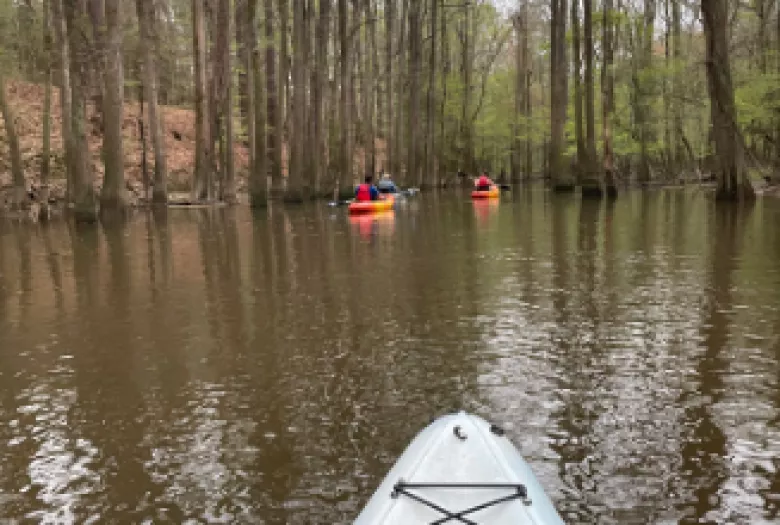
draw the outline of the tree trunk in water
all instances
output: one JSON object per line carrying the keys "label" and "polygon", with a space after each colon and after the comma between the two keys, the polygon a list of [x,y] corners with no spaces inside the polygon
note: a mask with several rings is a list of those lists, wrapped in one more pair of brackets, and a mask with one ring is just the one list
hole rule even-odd
{"label": "tree trunk in water", "polygon": [[64,2],[70,53],[70,66],[72,109],[71,121],[73,141],[73,156],[72,160],[73,176],[73,190],[72,199],[74,216],[77,221],[94,222],[97,217],[96,199],[86,132],[86,104],[88,89],[87,77],[88,73],[87,64],[91,42],[86,41],[88,37],[82,30],[88,19],[85,0],[75,0]]}
{"label": "tree trunk in water", "polygon": [[586,156],[582,114],[583,110],[582,67],[582,55],[580,38],[581,34],[579,15],[579,4],[580,0],[571,0],[572,45],[574,69],[573,75],[574,79],[574,101],[575,137],[577,150],[575,166],[575,176],[579,184],[583,182],[582,178],[586,168]]}
{"label": "tree trunk in water", "polygon": [[409,17],[409,47],[410,109],[408,117],[408,170],[410,183],[420,186],[421,182],[419,162],[419,140],[418,133],[420,118],[420,92],[421,46],[421,4],[413,1],[410,6]]}
{"label": "tree trunk in water", "polygon": [[393,46],[395,14],[395,0],[385,0],[385,36],[386,40],[385,45],[386,60],[385,67],[385,95],[386,99],[385,104],[386,115],[385,120],[385,127],[383,131],[386,144],[386,163],[385,170],[395,171],[396,167],[394,162],[395,148],[393,137],[393,114],[394,78],[393,67],[394,59],[393,52],[394,48]]}
{"label": "tree trunk in water", "polygon": [[530,179],[533,168],[533,142],[530,136],[532,117],[532,65],[529,44],[529,19],[528,2],[523,3],[522,18],[522,59],[524,72],[523,73],[525,85],[523,115],[525,123],[523,127],[523,131],[525,138],[523,142],[525,154],[523,166],[523,173],[526,180]]}
{"label": "tree trunk in water", "polygon": [[105,13],[106,17],[104,59],[103,127],[104,131],[103,154],[105,169],[103,186],[100,194],[101,211],[122,211],[129,205],[125,187],[124,164],[124,155],[122,131],[124,95],[124,80],[122,60],[122,37],[123,33],[121,0],[105,0]]}
{"label": "tree trunk in water", "polygon": [[550,81],[551,89],[551,131],[548,166],[549,176],[553,190],[557,192],[569,192],[574,191],[574,182],[569,169],[566,156],[566,145],[564,131],[566,119],[568,96],[566,45],[566,38],[567,0],[552,0],[551,40],[551,77]]}
{"label": "tree trunk in water", "polygon": [[[265,18],[264,23],[266,43],[265,54],[266,88],[266,99],[267,109],[265,117],[267,133],[267,147],[268,165],[270,169],[271,181],[271,196],[281,195],[283,190],[282,163],[282,152],[283,136],[282,113],[279,107],[281,91],[276,76],[276,66],[277,58],[274,35],[274,27],[273,4],[272,0],[265,0]],[[265,134],[265,130],[257,129],[257,135]]]}
{"label": "tree trunk in water", "polygon": [[231,62],[231,36],[233,32],[232,25],[233,18],[231,14],[231,0],[221,0],[219,22],[221,29],[220,33],[221,41],[221,56],[224,93],[222,101],[222,113],[225,123],[224,182],[222,198],[228,203],[233,204],[237,202],[235,175],[234,148],[233,91],[233,82]]}
{"label": "tree trunk in water", "polygon": [[[439,136],[438,161],[438,171],[441,173],[446,173],[450,171],[449,153],[451,146],[451,142],[448,138],[446,126],[446,105],[448,98],[447,84],[451,70],[450,55],[450,36],[448,32],[447,15],[447,11],[442,8],[440,33],[441,39],[440,49],[441,55],[441,65],[442,93],[438,110],[438,117],[440,125]],[[440,0],[443,5],[445,0]]]}
{"label": "tree trunk in water", "polygon": [[593,68],[594,50],[593,39],[592,0],[584,0],[584,40],[585,70],[584,81],[585,85],[586,159],[582,181],[582,196],[601,198],[602,194],[601,179],[598,174],[596,156],[595,113],[594,78]]}
{"label": "tree trunk in water", "polygon": [[235,0],[234,14],[236,42],[238,47],[237,52],[240,67],[238,67],[238,99],[241,121],[249,146],[249,162],[250,170],[254,170],[254,166],[256,161],[254,143],[255,131],[254,126],[255,122],[254,115],[254,90],[252,85],[254,77],[252,65],[253,48],[256,44],[255,19],[257,0]]}
{"label": "tree trunk in water", "polygon": [[[374,112],[375,110],[374,142],[380,136],[384,138],[384,133],[385,125],[384,121],[385,111],[384,106],[385,96],[383,91],[384,87],[381,71],[380,52],[377,35],[377,29],[379,22],[378,7],[376,2],[371,2],[371,13],[370,15],[372,19],[371,36],[374,88],[372,94],[375,104]],[[385,165],[378,165],[378,154],[376,144],[373,149],[374,163],[374,168],[375,172],[380,173],[385,169]]]}
{"label": "tree trunk in water", "polygon": [[303,171],[305,151],[305,115],[304,110],[306,85],[304,76],[305,72],[304,53],[305,41],[305,5],[303,1],[293,3],[293,48],[294,52],[292,70],[293,75],[292,86],[292,110],[293,118],[289,162],[290,170],[284,200],[288,202],[302,202],[304,198],[304,190]]}
{"label": "tree trunk in water", "polygon": [[430,53],[430,63],[426,65],[429,69],[428,90],[426,108],[426,155],[424,169],[424,177],[428,182],[425,183],[435,187],[438,185],[438,178],[435,171],[434,158],[435,136],[435,121],[434,112],[435,100],[436,78],[437,10],[439,0],[430,0],[431,4],[430,21],[431,42]]}
{"label": "tree trunk in water", "polygon": [[206,55],[207,45],[204,7],[204,0],[192,0],[193,24],[193,48],[195,67],[195,102],[196,118],[195,171],[193,181],[193,200],[198,201],[205,199],[210,201],[212,197],[212,168],[210,162],[210,114],[208,109],[207,88]]}
{"label": "tree trunk in water", "polygon": [[472,87],[471,80],[472,76],[473,58],[471,26],[471,4],[467,4],[464,10],[463,52],[462,50],[463,61],[464,96],[462,109],[461,124],[463,131],[463,144],[465,149],[463,157],[465,160],[467,173],[474,174],[477,168],[475,164],[474,153],[473,135],[471,115],[471,103]]}
{"label": "tree trunk in water", "polygon": [[672,42],[674,65],[672,102],[673,124],[672,140],[674,145],[673,150],[672,162],[677,169],[681,169],[684,156],[683,129],[683,105],[681,101],[684,91],[682,83],[682,73],[680,66],[682,61],[681,14],[681,9],[679,0],[672,0]]}
{"label": "tree trunk in water", "polygon": [[[276,96],[275,85],[271,91],[270,81],[267,93],[264,93],[264,85],[262,81],[262,71],[263,65],[260,60],[261,53],[259,49],[252,53],[252,68],[254,93],[253,97],[254,101],[254,142],[250,145],[254,150],[255,165],[249,175],[250,207],[257,208],[268,206],[268,166],[273,164],[273,154],[269,150],[269,145],[272,140],[273,134],[271,130],[266,135],[267,111],[264,104],[266,95],[270,98]],[[270,20],[266,19],[264,23],[268,24]],[[268,54],[266,49],[266,59]]]}
{"label": "tree trunk in water", "polygon": [[328,164],[326,160],[327,143],[325,136],[326,129],[323,117],[323,103],[325,87],[328,81],[328,69],[327,64],[328,52],[328,33],[330,25],[330,16],[331,0],[320,1],[318,18],[315,31],[315,58],[314,77],[312,81],[312,106],[314,125],[314,138],[311,146],[314,150],[314,193],[319,196],[322,190],[323,171],[328,173]]}
{"label": "tree trunk in water", "polygon": [[397,182],[405,182],[412,183],[408,180],[409,172],[409,168],[402,160],[404,157],[404,151],[403,132],[405,123],[404,110],[407,109],[405,105],[406,83],[403,75],[405,62],[408,50],[406,42],[407,34],[407,25],[409,6],[409,0],[403,0],[401,10],[399,33],[396,49],[397,71],[398,78],[396,84],[394,119],[394,146],[395,164],[398,171]]}
{"label": "tree trunk in water", "polygon": [[718,185],[715,199],[736,201],[751,200],[755,198],[754,190],[745,170],[740,132],[737,126],[737,118],[731,74],[727,32],[728,24],[728,0],[702,0],[701,9],[704,24],[706,44],[706,64],[713,131],[718,162]]}
{"label": "tree trunk in water", "polygon": [[45,56],[45,75],[43,121],[43,136],[39,202],[41,207],[39,216],[44,219],[48,219],[49,211],[48,201],[49,197],[49,181],[51,169],[51,114],[52,76],[53,64],[52,55],[51,8],[49,0],[44,0],[43,9],[44,52]]}
{"label": "tree trunk in water", "polygon": [[350,87],[351,56],[348,31],[348,11],[347,0],[338,0],[339,16],[340,54],[341,61],[340,68],[340,118],[341,122],[340,159],[340,165],[341,175],[339,187],[339,197],[351,196],[353,192],[352,158],[351,143],[351,102],[349,98]]}
{"label": "tree trunk in water", "polygon": [[525,92],[526,83],[524,57],[524,50],[522,45],[524,29],[524,12],[519,12],[512,19],[514,27],[516,40],[515,55],[515,65],[514,108],[515,112],[513,126],[513,131],[511,165],[511,178],[512,182],[519,182],[521,179],[521,169],[523,150],[521,137],[521,127],[520,120],[525,112],[525,98],[527,95]]}
{"label": "tree trunk in water", "polygon": [[136,0],[136,9],[139,22],[140,48],[143,64],[143,89],[148,115],[148,127],[150,132],[154,158],[154,180],[152,202],[159,204],[166,204],[168,200],[167,191],[167,157],[165,145],[163,117],[158,105],[158,78],[156,68],[156,61],[153,55],[152,41],[156,38],[157,22],[153,7],[150,3],[144,0]]}
{"label": "tree trunk in water", "polygon": [[376,175],[376,149],[375,145],[376,133],[374,109],[375,105],[376,82],[378,77],[378,65],[375,60],[376,42],[376,22],[373,16],[372,4],[371,0],[366,0],[364,4],[366,29],[366,46],[367,50],[365,56],[366,64],[364,90],[366,112],[365,117],[367,124],[366,136],[367,142],[366,148],[367,166],[367,171],[373,175]]}
{"label": "tree trunk in water", "polygon": [[16,132],[15,118],[6,97],[6,85],[4,76],[0,68],[0,112],[3,118],[6,138],[8,144],[11,163],[11,167],[12,181],[14,189],[14,207],[21,207],[27,202],[25,182],[22,166],[21,155],[18,136]]}
{"label": "tree trunk in water", "polygon": [[54,32],[58,50],[57,57],[59,64],[59,81],[60,103],[62,126],[62,132],[66,173],[66,201],[70,202],[73,195],[74,169],[73,170],[74,146],[72,128],[72,93],[70,73],[70,54],[67,33],[66,22],[61,0],[52,0],[52,9]]}
{"label": "tree trunk in water", "polygon": [[[290,176],[291,144],[291,138],[288,132],[288,120],[290,103],[289,90],[288,91],[290,69],[289,46],[288,40],[289,36],[289,7],[288,0],[278,0],[279,23],[280,33],[279,62],[278,93],[277,99],[278,123],[277,129],[280,152],[280,171]],[[287,155],[285,164],[283,152],[286,144]],[[280,197],[284,191],[280,185]],[[281,180],[282,186],[285,182]]]}
{"label": "tree trunk in water", "polygon": [[613,199],[617,196],[617,189],[615,181],[612,142],[612,125],[614,98],[614,74],[612,69],[614,53],[613,33],[614,29],[614,14],[612,0],[604,0],[604,20],[602,24],[602,57],[603,61],[601,74],[602,94],[602,132],[604,145],[603,162],[605,189],[608,198]]}
{"label": "tree trunk in water", "polygon": [[637,101],[636,113],[639,130],[641,155],[638,177],[640,183],[649,183],[651,179],[649,153],[649,146],[654,140],[653,128],[650,116],[651,108],[651,91],[648,86],[652,63],[652,45],[654,38],[655,0],[644,0],[644,23],[641,33],[641,65],[639,69],[641,78],[636,79]]}

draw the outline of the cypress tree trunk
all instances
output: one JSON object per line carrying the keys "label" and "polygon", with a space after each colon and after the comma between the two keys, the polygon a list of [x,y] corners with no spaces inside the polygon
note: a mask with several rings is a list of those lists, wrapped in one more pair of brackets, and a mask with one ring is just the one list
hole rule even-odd
{"label": "cypress tree trunk", "polygon": [[581,184],[586,162],[586,156],[582,114],[583,114],[582,64],[582,55],[580,38],[581,34],[579,15],[579,4],[580,0],[571,0],[572,45],[574,69],[573,75],[574,79],[574,105],[575,135],[577,150],[575,167],[576,173],[576,178]]}
{"label": "cypress tree trunk", "polygon": [[614,43],[613,39],[614,29],[614,21],[613,0],[604,0],[604,21],[602,25],[602,37],[603,59],[601,75],[602,93],[602,132],[604,145],[603,162],[605,187],[608,198],[613,199],[617,196],[617,189],[615,181],[613,152],[612,145],[612,124],[614,100],[614,74],[612,70],[614,51]]}
{"label": "cypress tree trunk", "polygon": [[124,155],[122,131],[124,95],[124,80],[122,58],[122,7],[119,0],[105,0],[105,18],[106,24],[104,36],[105,52],[104,60],[103,127],[104,131],[103,154],[105,168],[103,184],[100,197],[101,211],[120,211],[128,207],[128,199],[125,186],[124,165]]}
{"label": "cypress tree trunk", "polygon": [[[258,48],[252,54],[252,67],[254,94],[254,142],[250,145],[254,150],[255,165],[249,176],[250,207],[256,208],[268,206],[268,167],[272,162],[273,154],[267,150],[273,135],[270,131],[266,134],[267,113],[265,96],[276,96],[275,89],[265,92],[262,76],[263,65],[261,59],[261,52]],[[269,20],[265,20],[266,25]]]}
{"label": "cypress tree trunk", "polygon": [[43,138],[40,180],[41,184],[39,197],[40,207],[40,217],[44,219],[48,218],[49,212],[48,202],[49,198],[49,182],[51,167],[51,118],[53,57],[51,25],[51,8],[49,0],[44,0],[43,9],[44,52],[45,58],[45,74],[43,120]]}
{"label": "cypress tree trunk", "polygon": [[312,81],[312,105],[314,125],[313,142],[311,146],[314,150],[314,174],[314,191],[316,195],[320,195],[322,190],[323,171],[327,173],[326,155],[327,145],[325,134],[326,129],[323,117],[323,106],[324,94],[328,80],[327,54],[328,46],[328,33],[330,25],[330,18],[331,0],[322,0],[319,5],[319,17],[317,21],[315,32],[315,56],[314,77]]}
{"label": "cypress tree trunk", "polygon": [[592,11],[592,0],[584,0],[584,38],[585,72],[584,78],[585,90],[585,107],[586,135],[585,139],[586,149],[586,156],[582,181],[582,196],[601,198],[602,194],[601,181],[597,167],[596,154],[595,117],[595,106],[593,60],[594,56]]}
{"label": "cypress tree trunk", "polygon": [[737,126],[737,117],[731,74],[727,32],[728,22],[728,0],[702,0],[701,9],[704,22],[706,45],[706,64],[711,110],[711,116],[718,163],[718,184],[715,198],[719,200],[742,201],[755,199],[755,195],[752,185],[747,176],[744,164],[744,154],[739,130]]}
{"label": "cypress tree trunk", "polygon": [[[265,55],[266,87],[266,97],[267,111],[265,117],[267,133],[267,155],[271,178],[271,195],[280,196],[283,190],[282,163],[283,131],[282,111],[279,106],[281,102],[281,91],[276,74],[276,68],[277,56],[274,36],[274,27],[273,4],[272,0],[265,0],[265,19],[264,23],[266,42]],[[257,129],[258,135],[263,134],[263,130]]]}
{"label": "cypress tree trunk", "polygon": [[66,201],[70,202],[73,194],[74,174],[73,164],[74,152],[74,146],[72,130],[72,91],[70,73],[70,53],[67,35],[66,22],[61,0],[52,0],[52,9],[54,32],[58,51],[56,57],[59,63],[59,85],[62,127],[62,132],[66,173]]}
{"label": "cypress tree trunk", "polygon": [[419,2],[411,2],[409,16],[409,47],[410,109],[408,117],[408,181],[420,187],[422,182],[419,164],[419,138],[418,133],[420,117],[420,81],[421,57],[421,29],[420,25],[421,11],[421,6]]}
{"label": "cypress tree trunk", "polygon": [[72,100],[71,131],[73,139],[72,163],[73,175],[73,190],[71,198],[75,220],[83,222],[94,222],[97,218],[97,206],[94,188],[94,176],[91,167],[86,131],[86,103],[88,92],[88,69],[87,64],[91,42],[87,41],[88,36],[82,29],[89,23],[85,0],[75,0],[64,2],[70,57],[71,96]]}
{"label": "cypress tree trunk", "polygon": [[566,36],[567,0],[552,0],[551,43],[551,77],[550,82],[551,112],[551,134],[549,148],[548,174],[553,190],[557,192],[570,192],[574,190],[574,181],[571,175],[567,161],[564,131],[567,110],[568,96],[568,71],[566,55]]}
{"label": "cypress tree trunk", "polygon": [[424,185],[438,186],[438,178],[434,162],[435,140],[435,131],[434,127],[435,121],[434,112],[436,84],[437,20],[437,9],[439,0],[430,0],[430,24],[431,42],[429,64],[425,67],[429,68],[428,88],[426,108],[426,153],[424,169]]}
{"label": "cypress tree trunk", "polygon": [[340,52],[340,118],[341,139],[340,144],[340,163],[341,177],[339,187],[339,197],[352,196],[354,181],[352,171],[351,128],[351,102],[349,98],[350,88],[351,54],[347,29],[348,25],[348,8],[346,0],[338,0],[339,20]]}
{"label": "cypress tree trunk", "polygon": [[152,202],[159,204],[166,204],[168,200],[167,187],[167,158],[164,135],[164,128],[163,117],[158,105],[158,78],[152,42],[157,40],[157,19],[152,5],[144,0],[136,0],[136,7],[139,24],[139,42],[143,65],[143,91],[148,113],[148,126],[150,133],[154,157],[154,180]]}
{"label": "cypress tree trunk", "polygon": [[203,0],[192,0],[193,24],[193,50],[195,66],[195,98],[196,120],[196,134],[195,171],[193,179],[193,200],[198,201],[205,199],[210,201],[212,197],[212,170],[210,162],[210,116],[207,97],[206,66],[206,53],[207,47],[204,6]]}
{"label": "cypress tree trunk", "polygon": [[394,158],[395,152],[393,117],[394,113],[393,108],[393,100],[395,87],[393,67],[394,59],[394,49],[393,42],[394,38],[395,8],[395,0],[385,0],[385,59],[385,108],[386,112],[385,127],[383,131],[386,143],[387,169],[392,172],[396,172],[396,166]]}
{"label": "cypress tree trunk", "polygon": [[11,163],[11,167],[12,181],[14,189],[14,207],[21,207],[27,202],[24,175],[22,167],[21,155],[18,136],[16,131],[15,118],[6,97],[6,82],[0,67],[0,112],[3,118],[5,130],[6,139],[8,143]]}
{"label": "cypress tree trunk", "polygon": [[305,61],[304,53],[305,43],[305,4],[301,1],[293,4],[293,49],[294,53],[292,66],[293,78],[292,95],[293,93],[292,108],[293,119],[289,161],[290,171],[284,200],[288,202],[302,202],[304,198],[304,183],[303,178],[305,135],[305,114],[304,109],[306,88],[304,75]]}

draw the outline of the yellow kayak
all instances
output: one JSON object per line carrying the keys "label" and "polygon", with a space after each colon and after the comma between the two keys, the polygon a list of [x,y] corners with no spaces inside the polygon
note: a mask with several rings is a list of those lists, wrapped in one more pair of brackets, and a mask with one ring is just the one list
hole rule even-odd
{"label": "yellow kayak", "polygon": [[500,193],[498,186],[492,186],[490,190],[476,190],[472,191],[471,195],[472,199],[476,199],[497,198],[499,197]]}
{"label": "yellow kayak", "polygon": [[350,214],[371,213],[373,212],[384,211],[392,209],[394,204],[394,196],[388,196],[379,200],[371,201],[355,201],[349,204],[348,209]]}

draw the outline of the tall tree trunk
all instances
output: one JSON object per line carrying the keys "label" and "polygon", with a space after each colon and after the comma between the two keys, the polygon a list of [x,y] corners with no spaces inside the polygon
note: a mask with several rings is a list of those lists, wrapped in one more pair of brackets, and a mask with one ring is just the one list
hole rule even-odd
{"label": "tall tree trunk", "polygon": [[48,218],[49,212],[48,202],[49,198],[49,183],[51,168],[51,117],[52,95],[52,79],[53,61],[51,10],[50,0],[44,0],[43,9],[44,54],[45,58],[45,74],[43,120],[43,136],[39,202],[41,206],[40,215],[44,219]]}
{"label": "tall tree trunk", "polygon": [[434,162],[435,134],[435,124],[434,109],[435,103],[436,81],[437,25],[437,8],[440,0],[430,0],[430,27],[431,39],[429,64],[426,66],[429,71],[427,100],[426,107],[426,154],[424,170],[424,176],[427,183],[434,187],[438,185],[438,178]]}
{"label": "tall tree trunk", "polygon": [[207,47],[204,5],[204,0],[192,0],[193,26],[193,50],[195,66],[195,108],[196,112],[195,163],[195,171],[193,181],[193,200],[211,200],[213,188],[212,179],[212,169],[210,161],[210,115],[208,106],[207,91],[206,53]]}
{"label": "tall tree trunk", "polygon": [[613,68],[614,46],[613,36],[614,32],[614,19],[613,0],[604,0],[604,20],[602,24],[602,67],[601,74],[602,96],[602,112],[603,158],[604,180],[608,199],[614,199],[617,195],[617,189],[615,181],[612,139],[612,124],[614,101],[614,75]]}
{"label": "tall tree trunk", "polygon": [[6,97],[6,83],[3,75],[2,68],[0,68],[0,112],[3,118],[6,138],[9,148],[11,167],[12,181],[14,189],[14,206],[22,206],[26,201],[26,192],[24,175],[22,166],[21,155],[18,136],[16,130],[15,118]]}
{"label": "tall tree trunk", "polygon": [[[384,103],[386,98],[384,92],[386,84],[385,79],[382,78],[382,64],[380,60],[381,53],[379,47],[378,32],[379,18],[377,2],[372,0],[371,5],[371,15],[373,23],[371,27],[372,52],[374,87],[373,96],[375,104],[375,119],[374,136],[375,142],[379,137],[386,138],[384,133],[385,127],[384,117],[385,113]],[[375,172],[380,172],[385,170],[385,164],[379,165],[378,160],[379,155],[376,146],[374,148],[374,168]]]}
{"label": "tall tree trunk", "polygon": [[744,164],[742,143],[737,123],[737,113],[731,76],[728,40],[728,0],[702,0],[701,9],[704,25],[706,44],[706,65],[713,131],[718,162],[718,186],[716,192],[716,199],[723,200],[741,201],[754,199],[755,195],[752,185],[747,176]]}
{"label": "tall tree trunk", "polygon": [[396,20],[400,23],[399,36],[396,47],[397,73],[399,77],[396,86],[394,116],[394,149],[395,161],[398,172],[398,180],[411,184],[409,168],[403,161],[404,153],[403,133],[406,121],[404,115],[408,109],[405,105],[407,92],[406,85],[409,76],[404,74],[404,64],[409,65],[406,61],[408,49],[406,41],[407,37],[407,24],[410,0],[403,0],[400,19]]}
{"label": "tall tree trunk", "polygon": [[393,114],[394,81],[393,64],[395,59],[393,41],[395,34],[394,30],[395,16],[395,0],[385,0],[385,99],[385,109],[386,113],[385,122],[385,127],[383,131],[386,145],[386,163],[385,170],[395,171],[394,154],[395,156],[395,146],[393,138]]}
{"label": "tall tree trunk", "polygon": [[419,140],[418,133],[420,118],[420,80],[421,58],[421,4],[413,1],[410,6],[409,17],[409,69],[410,87],[409,91],[410,101],[410,110],[408,116],[408,164],[409,182],[418,186],[422,183],[420,175],[419,162]]}
{"label": "tall tree trunk", "polygon": [[222,113],[225,123],[224,184],[222,197],[228,203],[237,203],[235,173],[234,150],[233,79],[231,61],[231,35],[233,34],[231,10],[232,0],[220,0],[220,17],[219,21],[222,28],[220,35],[222,43],[221,54],[224,93],[222,101]]}
{"label": "tall tree trunk", "polygon": [[592,0],[584,0],[584,44],[585,66],[584,82],[585,86],[586,159],[582,181],[582,196],[601,198],[602,194],[601,182],[596,165],[595,106],[593,60],[594,56],[592,8]]}
{"label": "tall tree trunk", "polygon": [[73,164],[74,152],[74,144],[72,130],[72,91],[70,73],[70,55],[65,16],[63,11],[62,0],[52,0],[52,9],[54,33],[57,47],[57,59],[59,63],[58,75],[59,86],[63,144],[66,173],[66,201],[70,202],[73,195],[74,171]]}
{"label": "tall tree trunk", "polygon": [[378,65],[376,62],[376,21],[373,15],[372,0],[365,0],[364,6],[366,29],[366,46],[367,50],[365,56],[366,65],[365,74],[364,92],[366,109],[365,116],[367,124],[366,136],[367,142],[366,149],[367,167],[367,171],[373,175],[376,175],[376,134],[375,117],[374,113],[375,109],[375,99]]}
{"label": "tall tree trunk", "polygon": [[124,82],[122,54],[122,37],[123,33],[121,0],[105,0],[105,45],[104,62],[103,127],[104,131],[103,154],[105,168],[103,184],[100,197],[102,211],[116,211],[125,209],[128,205],[128,199],[126,194],[124,170],[124,155],[122,131],[124,95]]}
{"label": "tall tree trunk", "polygon": [[[288,0],[277,0],[278,4],[280,39],[279,56],[278,101],[277,109],[278,113],[278,124],[277,129],[280,152],[280,169],[289,176],[291,159],[290,136],[288,130],[288,109],[291,105],[289,90],[290,61],[289,52],[289,7]],[[285,146],[287,153],[285,164],[283,153]]]}
{"label": "tall tree trunk", "polygon": [[[104,107],[103,99],[105,86],[104,79],[104,73],[106,66],[105,46],[106,42],[106,17],[105,4],[106,0],[88,0],[88,12],[92,23],[93,37],[93,49],[98,49],[97,53],[91,53],[90,58],[86,65],[86,80],[88,99],[91,97],[94,105],[94,110],[96,115],[103,111]],[[102,126],[104,120],[100,120],[100,125]]]}
{"label": "tall tree trunk", "polygon": [[511,178],[512,182],[518,182],[521,180],[523,152],[521,134],[521,123],[525,110],[525,89],[526,85],[524,57],[524,50],[522,44],[524,29],[524,12],[520,11],[514,15],[512,20],[515,32],[515,63],[514,110],[511,167]]}
{"label": "tall tree trunk", "polygon": [[237,49],[237,55],[240,66],[238,70],[238,101],[242,126],[249,146],[249,162],[250,170],[254,170],[256,161],[254,143],[255,145],[254,91],[253,87],[254,73],[252,66],[252,59],[253,49],[256,44],[255,20],[257,0],[235,0],[234,12]]}
{"label": "tall tree trunk", "polygon": [[574,182],[567,162],[564,129],[566,120],[568,97],[568,85],[567,81],[568,71],[566,55],[566,38],[567,0],[552,0],[551,41],[551,77],[550,81],[551,133],[549,149],[548,175],[550,179],[553,190],[557,192],[570,192],[574,190]]}
{"label": "tall tree trunk", "polygon": [[91,44],[88,40],[88,36],[82,29],[89,23],[85,0],[75,0],[64,3],[70,54],[70,66],[72,109],[71,121],[73,142],[72,160],[73,178],[73,192],[71,197],[75,219],[79,221],[94,222],[97,217],[96,198],[94,188],[94,177],[91,166],[86,130],[86,103],[88,92],[88,69],[89,51]]}
{"label": "tall tree trunk", "polygon": [[[254,77],[252,84],[254,88],[253,100],[254,100],[253,114],[255,132],[251,146],[254,150],[255,164],[249,175],[250,206],[256,208],[268,206],[268,166],[273,164],[273,153],[268,150],[274,134],[270,131],[266,134],[267,114],[270,107],[266,106],[265,97],[271,98],[276,96],[275,86],[270,80],[266,90],[262,80],[262,73],[263,65],[261,59],[261,51],[259,48],[251,53],[252,61],[252,67],[251,71]],[[266,19],[263,23],[268,24],[270,20]],[[270,9],[266,8],[266,16]],[[266,59],[268,59],[268,54],[266,49]],[[273,58],[273,51],[270,57]]]}
{"label": "tall tree trunk", "polygon": [[315,53],[314,76],[312,80],[312,117],[314,121],[314,137],[311,146],[314,150],[313,156],[314,160],[314,193],[319,196],[322,190],[323,171],[327,173],[328,169],[326,150],[325,126],[323,116],[323,104],[325,88],[328,81],[328,33],[330,25],[330,18],[331,0],[321,0],[319,6],[319,15],[315,30]]}
{"label": "tall tree trunk", "polygon": [[[448,99],[448,93],[447,86],[451,68],[450,45],[450,36],[448,32],[448,23],[447,10],[441,8],[440,47],[440,62],[442,83],[441,81],[442,91],[439,103],[438,114],[439,125],[438,170],[441,173],[446,173],[450,171],[449,153],[451,146],[451,142],[448,138],[446,123],[446,106]],[[445,0],[440,0],[443,8]]]}
{"label": "tall tree trunk", "polygon": [[637,92],[637,103],[636,112],[640,143],[640,161],[638,179],[640,183],[649,183],[651,179],[649,152],[649,148],[654,139],[653,127],[650,116],[651,108],[651,91],[649,87],[649,78],[652,65],[652,45],[654,38],[654,27],[656,0],[644,0],[644,23],[642,29],[639,33],[642,37],[640,42],[641,48],[640,55],[641,59],[640,78],[635,80]]}
{"label": "tall tree trunk", "polygon": [[[279,107],[281,90],[277,81],[276,70],[277,54],[275,45],[273,5],[272,0],[265,0],[264,21],[266,49],[265,47],[266,95],[267,112],[266,110],[267,147],[268,165],[270,169],[271,181],[271,196],[281,195],[283,188],[282,165],[283,129],[282,112]],[[257,129],[258,135],[263,134],[263,130]]]}
{"label": "tall tree trunk", "polygon": [[533,170],[533,141],[531,138],[531,124],[533,115],[532,86],[532,65],[529,44],[528,25],[528,3],[524,4],[524,13],[523,52],[523,61],[525,65],[525,78],[526,82],[525,93],[526,94],[525,101],[524,116],[525,120],[524,133],[526,138],[524,142],[525,146],[525,160],[523,168],[525,180],[530,180]]}
{"label": "tall tree trunk", "polygon": [[463,133],[462,142],[464,146],[463,158],[465,159],[466,169],[467,173],[474,174],[477,168],[475,164],[472,122],[471,118],[472,80],[473,57],[472,42],[471,4],[466,4],[464,11],[463,50],[462,48],[464,95],[462,108],[461,123]]}
{"label": "tall tree trunk", "polygon": [[581,33],[579,15],[579,6],[580,0],[571,0],[572,45],[574,70],[573,74],[574,84],[574,103],[575,137],[577,149],[575,168],[576,172],[576,178],[581,184],[586,162],[585,140],[583,126],[583,100],[582,77],[582,54],[580,37]]}
{"label": "tall tree trunk", "polygon": [[679,0],[672,0],[672,37],[673,59],[673,82],[671,102],[671,107],[673,123],[673,128],[672,139],[673,143],[672,156],[672,163],[678,169],[682,168],[682,163],[684,156],[684,147],[683,138],[684,134],[683,125],[683,108],[682,99],[684,92],[682,81],[683,75],[681,70],[682,58],[682,46],[681,9]]}
{"label": "tall tree trunk", "polygon": [[352,194],[353,181],[352,166],[351,133],[351,102],[349,98],[350,88],[351,55],[348,29],[348,9],[347,0],[338,0],[339,19],[340,53],[340,118],[341,139],[340,144],[340,163],[341,177],[339,187],[340,196],[344,197]]}
{"label": "tall tree trunk", "polygon": [[292,110],[293,118],[289,162],[290,169],[285,197],[286,202],[302,202],[304,198],[304,184],[303,177],[305,138],[305,114],[304,110],[306,85],[305,84],[305,50],[305,4],[302,0],[293,4],[293,49],[294,53],[292,67],[293,78],[292,83]]}
{"label": "tall tree trunk", "polygon": [[159,204],[164,204],[168,202],[167,187],[167,157],[165,145],[163,116],[158,104],[158,78],[152,44],[157,38],[157,19],[152,4],[144,0],[136,0],[136,7],[139,24],[139,42],[143,65],[143,91],[147,109],[148,127],[150,133],[154,157],[154,180],[152,202]]}

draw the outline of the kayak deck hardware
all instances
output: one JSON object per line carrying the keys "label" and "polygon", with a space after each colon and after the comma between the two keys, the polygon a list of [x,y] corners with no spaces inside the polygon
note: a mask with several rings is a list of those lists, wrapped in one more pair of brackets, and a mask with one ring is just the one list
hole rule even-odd
{"label": "kayak deck hardware", "polygon": [[[401,480],[394,485],[391,497],[396,498],[400,495],[404,495],[441,513],[445,517],[430,523],[430,525],[439,525],[454,520],[469,525],[480,525],[464,517],[490,507],[517,499],[521,500],[526,505],[530,505],[531,501],[528,497],[526,486],[519,483],[408,483]],[[426,489],[424,488],[445,489],[512,489],[513,493],[486,502],[457,512],[452,512],[406,489]]]}

